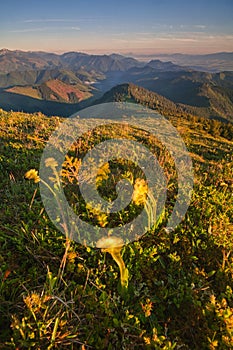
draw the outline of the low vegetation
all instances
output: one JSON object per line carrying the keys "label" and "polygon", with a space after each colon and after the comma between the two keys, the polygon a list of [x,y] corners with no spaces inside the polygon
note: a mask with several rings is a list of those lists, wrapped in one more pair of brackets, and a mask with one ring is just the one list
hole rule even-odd
{"label": "low vegetation", "polygon": [[[39,192],[39,183],[25,179],[25,172],[34,168],[36,176],[44,146],[52,132],[62,122],[62,118],[54,117],[49,118],[40,113],[34,114],[7,112],[0,110],[0,179],[1,183],[0,240],[0,349],[110,349],[223,349],[233,349],[233,232],[232,213],[233,165],[231,133],[233,129],[220,122],[189,116],[172,116],[170,120],[182,136],[193,159],[194,171],[194,189],[191,203],[184,219],[174,232],[167,232],[164,228],[176,195],[176,173],[170,161],[171,157],[156,141],[141,130],[129,129],[128,133],[133,140],[139,140],[156,153],[159,163],[165,170],[168,180],[168,197],[164,214],[157,226],[138,240],[123,247],[121,253],[124,263],[120,261],[121,275],[113,253],[84,246],[70,240],[54,227],[44,209]],[[73,183],[79,164],[75,156],[78,150],[81,158],[90,146],[109,137],[107,128],[103,133],[95,132],[82,139],[81,148],[74,145],[67,157],[62,177],[67,197],[75,209]],[[107,198],[114,196],[114,190],[111,186],[111,172],[117,177],[119,168],[122,174],[131,178],[130,171],[137,174],[131,183],[143,183],[143,176],[132,164],[119,162],[107,165],[99,174],[98,183],[100,193]],[[110,218],[103,217],[98,211],[92,212],[82,203],[84,220],[90,220],[101,227],[110,224]],[[129,216],[140,211],[142,202],[135,200],[131,205]],[[126,218],[114,216],[115,223],[121,224]],[[122,283],[127,287],[122,289]]]}
{"label": "low vegetation", "polygon": [[[117,101],[122,101],[135,102],[143,105],[155,110],[163,115],[168,116],[178,116],[182,117],[193,116],[200,116],[202,121],[204,117],[213,117],[217,120],[219,119],[229,123],[230,130],[232,134],[232,125],[231,118],[233,111],[232,107],[229,107],[226,114],[223,109],[227,109],[228,104],[226,104],[226,98],[221,94],[221,99],[217,98],[215,92],[216,88],[211,88],[206,84],[204,89],[209,89],[209,93],[211,91],[213,103],[211,102],[213,106],[211,107],[200,107],[188,105],[180,103],[176,103],[155,92],[149,90],[137,85],[130,83],[119,85],[113,88],[109,91],[104,94],[96,103],[101,103]],[[224,125],[223,129],[227,129]]]}

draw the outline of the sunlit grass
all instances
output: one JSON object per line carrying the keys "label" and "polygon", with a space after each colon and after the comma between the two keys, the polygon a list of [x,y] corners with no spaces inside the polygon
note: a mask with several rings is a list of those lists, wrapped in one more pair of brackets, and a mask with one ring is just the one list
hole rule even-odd
{"label": "sunlit grass", "polygon": [[[176,174],[171,158],[156,140],[139,130],[123,130],[130,138],[147,144],[156,154],[159,162],[164,169],[168,180],[168,198],[162,222],[138,241],[119,248],[108,247],[109,252],[83,246],[69,240],[53,226],[43,207],[39,192],[39,184],[24,178],[25,173],[32,169],[36,180],[43,148],[51,133],[62,120],[58,118],[47,118],[40,114],[9,113],[0,111],[0,179],[1,183],[0,240],[0,348],[5,349],[143,349],[231,349],[233,345],[232,321],[233,317],[233,272],[232,181],[233,175],[232,142],[202,129],[199,121],[181,120],[175,117],[171,120],[180,132],[188,148],[192,152],[195,171],[195,182],[191,205],[183,221],[174,232],[166,233],[163,228],[171,210],[177,193]],[[140,191],[127,211],[98,220],[100,212],[92,212],[81,202],[83,219],[105,227],[118,224],[123,224],[139,213],[145,200],[146,182],[140,170],[121,161],[107,163],[99,172],[97,180],[99,191],[104,198],[114,200],[116,196],[114,185],[120,178],[126,178]],[[74,191],[77,185],[77,175],[82,157],[91,145],[108,136],[109,129],[100,134],[97,130],[84,140],[79,140],[71,149],[65,161],[61,176],[66,195],[77,214],[81,214],[75,204],[77,200]],[[56,163],[50,158],[47,165],[56,168]],[[121,284],[127,285],[127,293],[122,293]],[[80,151],[77,158],[76,151],[80,145]]]}

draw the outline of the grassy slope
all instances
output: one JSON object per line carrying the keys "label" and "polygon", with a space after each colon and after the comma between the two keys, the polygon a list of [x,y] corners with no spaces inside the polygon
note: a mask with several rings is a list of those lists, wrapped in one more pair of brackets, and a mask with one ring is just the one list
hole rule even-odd
{"label": "grassy slope", "polygon": [[[222,96],[220,92],[216,88],[214,89],[207,85],[205,86],[205,90],[208,90],[208,94],[210,98],[211,107],[195,107],[190,105],[186,105],[179,103],[175,103],[161,95],[131,83],[121,84],[114,87],[103,95],[100,99],[96,101],[96,104],[101,103],[117,101],[126,101],[137,102],[157,111],[162,114],[166,116],[172,115],[177,116],[190,115],[204,117],[213,117],[227,121],[231,122],[232,120],[233,110],[231,104],[231,102],[227,96]],[[226,103],[226,99],[228,99],[230,103]]]}
{"label": "grassy slope", "polygon": [[[179,349],[232,349],[233,300],[232,295],[233,281],[233,227],[230,221],[230,210],[232,206],[232,142],[222,137],[214,137],[210,128],[204,129],[201,121],[173,117],[172,122],[179,130],[193,158],[195,173],[195,185],[191,204],[184,220],[174,233],[165,233],[162,223],[156,231],[148,234],[138,242],[132,243],[123,249],[125,263],[129,270],[129,289],[127,295],[121,295],[118,284],[119,272],[116,264],[108,254],[71,243],[63,273],[59,268],[67,246],[63,235],[54,228],[43,209],[39,193],[38,185],[24,180],[24,173],[31,168],[38,169],[41,154],[46,140],[62,119],[48,118],[39,113],[34,115],[0,111],[0,194],[1,198],[0,231],[0,349],[90,349]],[[161,155],[159,162],[165,166],[166,158]]]}
{"label": "grassy slope", "polygon": [[53,101],[71,103],[76,103],[80,102],[85,99],[91,97],[92,95],[85,86],[80,84],[80,88],[78,85],[70,85],[57,79],[52,79],[54,80],[49,80],[42,84],[37,86],[32,87],[28,86],[15,86],[11,88],[5,90],[6,92],[10,92],[38,99],[42,99],[48,101]]}
{"label": "grassy slope", "polygon": [[34,98],[41,99],[41,98],[40,94],[36,88],[29,86],[14,86],[14,87],[4,90],[7,92],[17,93],[16,94],[28,96]]}

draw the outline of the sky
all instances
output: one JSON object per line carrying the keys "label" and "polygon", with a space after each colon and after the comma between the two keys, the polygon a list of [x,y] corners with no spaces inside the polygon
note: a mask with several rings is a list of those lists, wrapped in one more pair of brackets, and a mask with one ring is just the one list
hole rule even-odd
{"label": "sky", "polygon": [[38,50],[61,53],[68,51],[81,51],[89,53],[132,53],[136,54],[183,53],[195,54],[225,51],[233,51],[233,0],[107,0],[71,0],[67,1],[41,0],[7,0],[1,2],[0,23],[0,48],[6,48],[11,50],[40,51]]}

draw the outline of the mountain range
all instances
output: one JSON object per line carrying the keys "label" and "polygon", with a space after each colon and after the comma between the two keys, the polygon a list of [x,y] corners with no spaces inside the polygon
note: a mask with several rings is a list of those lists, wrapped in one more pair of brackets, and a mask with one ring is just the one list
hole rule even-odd
{"label": "mountain range", "polygon": [[233,71],[233,52],[217,52],[219,53],[204,54],[198,55],[192,54],[183,54],[179,53],[171,54],[144,55],[138,55],[137,57],[141,60],[158,59],[162,61],[170,61],[175,64],[190,68],[195,70],[211,72]]}
{"label": "mountain range", "polygon": [[90,55],[78,52],[68,52],[61,55],[44,52],[34,52],[12,51],[3,48],[0,52],[0,107],[7,110],[22,110],[26,112],[32,112],[41,111],[49,115],[60,115],[67,116],[82,108],[99,101],[103,102],[117,98],[125,99],[129,98],[157,109],[162,114],[172,113],[196,115],[233,121],[233,72],[229,71],[219,72],[202,72],[167,61],[166,62],[156,59],[145,62],[117,54],[105,55]]}

